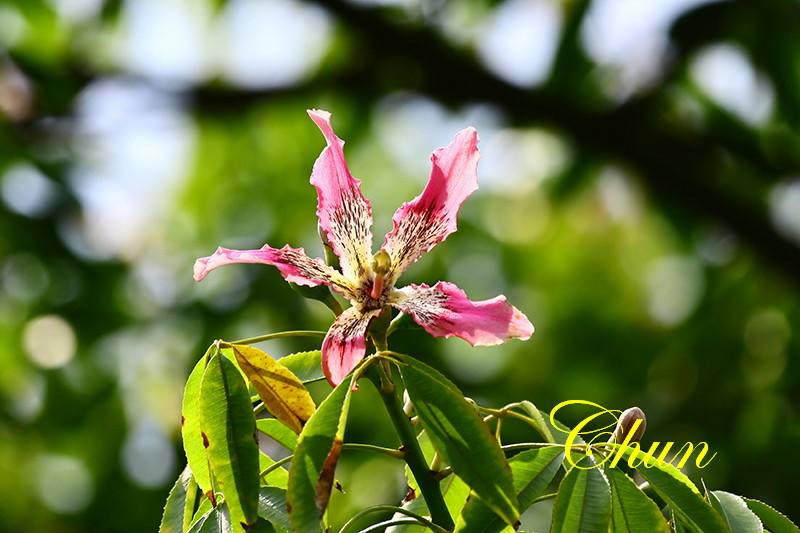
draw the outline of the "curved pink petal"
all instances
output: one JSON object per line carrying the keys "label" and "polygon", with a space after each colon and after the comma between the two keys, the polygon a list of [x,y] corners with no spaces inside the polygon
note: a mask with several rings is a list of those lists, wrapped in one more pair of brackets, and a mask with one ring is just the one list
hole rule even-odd
{"label": "curved pink petal", "polygon": [[475,302],[469,300],[463,290],[450,282],[439,282],[432,287],[425,285],[411,285],[395,291],[392,296],[391,304],[406,312],[410,312],[416,322],[432,335],[438,337],[458,336],[475,346],[486,346],[500,344],[512,338],[529,339],[535,329],[525,315],[507,302],[503,295],[488,300]]}
{"label": "curved pink petal", "polygon": [[470,127],[458,133],[453,141],[447,147],[438,149],[432,155],[432,172],[423,193],[413,200],[402,205],[393,216],[393,230],[386,235],[383,247],[392,258],[392,266],[388,278],[392,282],[409,266],[419,259],[423,252],[428,251],[457,229],[457,214],[462,204],[468,196],[478,188],[477,179],[477,166],[480,155],[477,148],[478,138],[476,130]]}
{"label": "curved pink petal", "polygon": [[322,368],[329,382],[334,386],[342,382],[345,378],[365,356],[366,346],[366,334],[370,321],[381,313],[381,309],[364,312],[355,307],[351,307],[338,316],[330,328],[322,344]]}
{"label": "curved pink petal", "polygon": [[372,236],[370,228],[372,224],[371,205],[363,196],[360,189],[360,181],[352,177],[346,164],[343,150],[344,142],[334,134],[330,120],[330,113],[319,110],[308,110],[309,115],[322,132],[328,144],[315,162],[310,180],[317,190],[318,196],[318,204],[317,213],[320,224],[327,234],[334,251],[339,257],[343,274],[355,284],[366,277],[371,258]]}
{"label": "curved pink petal", "polygon": [[319,259],[313,259],[307,256],[302,248],[296,249],[286,246],[281,249],[276,249],[266,245],[258,250],[233,250],[220,247],[210,256],[198,259],[194,266],[194,278],[198,281],[202,280],[211,270],[224,265],[238,263],[258,263],[272,265],[278,268],[281,274],[287,281],[306,286],[328,285],[348,295],[352,293],[352,289],[348,281],[338,272]]}

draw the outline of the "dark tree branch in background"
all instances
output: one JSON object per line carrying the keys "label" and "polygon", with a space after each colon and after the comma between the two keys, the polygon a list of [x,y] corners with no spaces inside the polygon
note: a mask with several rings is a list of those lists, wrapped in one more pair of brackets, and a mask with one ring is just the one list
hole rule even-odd
{"label": "dark tree branch in background", "polygon": [[796,283],[800,283],[800,248],[777,232],[771,224],[763,189],[755,196],[750,186],[738,195],[729,184],[747,177],[757,183],[775,183],[783,173],[800,171],[795,160],[783,160],[777,165],[761,150],[751,148],[745,152],[738,149],[743,145],[760,146],[745,128],[729,121],[728,126],[736,126],[732,134],[722,138],[709,131],[687,131],[678,124],[670,124],[664,117],[666,105],[664,92],[655,91],[645,97],[632,100],[618,107],[591,109],[569,96],[575,92],[567,88],[549,86],[541,90],[527,90],[510,85],[489,73],[466,51],[456,49],[432,29],[393,22],[379,9],[357,7],[341,0],[316,0],[334,14],[359,40],[359,57],[353,60],[355,71],[350,74],[353,87],[376,87],[375,73],[388,63],[413,64],[419,67],[416,85],[409,88],[429,95],[445,103],[458,105],[473,102],[489,102],[504,110],[514,125],[545,123],[557,128],[570,137],[579,151],[589,151],[633,167],[654,193],[666,195],[689,207],[700,220],[717,219],[734,231],[761,255]]}
{"label": "dark tree branch in background", "polygon": [[[553,127],[568,137],[579,154],[616,163],[633,170],[655,196],[688,209],[696,220],[721,222],[743,239],[755,251],[800,286],[800,248],[776,231],[770,220],[766,199],[768,188],[784,176],[800,173],[800,150],[795,132],[777,133],[765,142],[758,133],[722,112],[709,112],[702,126],[691,128],[669,115],[670,81],[683,75],[687,55],[708,42],[708,37],[698,37],[693,29],[709,27],[708,33],[723,39],[722,25],[703,26],[702,21],[747,16],[748,10],[759,9],[744,1],[706,5],[678,21],[672,34],[678,41],[678,53],[662,85],[619,106],[600,105],[587,99],[585,84],[592,65],[582,56],[577,43],[579,22],[585,12],[586,2],[575,2],[572,8],[551,81],[540,89],[523,89],[502,81],[480,65],[469,50],[457,48],[432,28],[393,19],[391,10],[358,7],[342,0],[314,0],[335,15],[353,41],[349,58],[323,68],[314,78],[297,87],[260,91],[245,91],[216,84],[192,89],[186,96],[195,113],[211,115],[241,112],[275,97],[313,98],[332,89],[344,92],[362,104],[366,118],[370,105],[390,91],[407,90],[429,95],[446,105],[457,106],[484,101],[504,111],[511,123],[518,126],[541,124]],[[60,86],[73,96],[92,79],[79,67],[54,74],[21,65],[39,86]],[[14,125],[15,137],[30,131],[30,125]],[[73,81],[68,84],[58,82],[65,76]]]}

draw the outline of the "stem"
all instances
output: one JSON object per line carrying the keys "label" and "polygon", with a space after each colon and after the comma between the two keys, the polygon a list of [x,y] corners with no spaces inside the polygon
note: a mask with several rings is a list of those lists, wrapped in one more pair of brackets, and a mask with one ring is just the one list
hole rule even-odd
{"label": "stem", "polygon": [[394,427],[402,444],[406,462],[414,477],[423,495],[432,519],[433,523],[448,531],[452,531],[455,525],[445,503],[438,480],[436,480],[435,475],[428,467],[418,441],[413,427],[403,410],[403,406],[395,388],[387,389],[382,388],[381,378],[377,368],[371,365],[366,374],[378,390]]}
{"label": "stem", "polygon": [[345,443],[341,446],[343,450],[368,451],[381,454],[396,459],[405,459],[407,454],[404,451],[395,449],[382,447],[369,444],[353,443]]}
{"label": "stem", "polygon": [[378,505],[364,510],[360,512],[350,519],[342,528],[338,533],[345,533],[355,524],[357,520],[371,513],[391,511],[396,513],[400,513],[410,517],[437,533],[448,533],[449,530],[443,528],[435,523],[431,522],[424,517],[407,509],[400,507],[388,505]]}
{"label": "stem", "polygon": [[312,336],[324,337],[327,333],[322,331],[302,330],[297,330],[293,331],[287,331],[275,333],[229,342],[221,341],[221,345],[242,344],[248,345],[279,338],[292,337],[314,337]]}

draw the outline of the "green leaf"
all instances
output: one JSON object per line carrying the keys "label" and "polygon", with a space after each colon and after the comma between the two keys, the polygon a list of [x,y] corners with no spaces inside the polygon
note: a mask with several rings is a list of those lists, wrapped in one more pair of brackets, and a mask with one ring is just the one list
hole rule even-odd
{"label": "green leaf", "polygon": [[800,533],[800,529],[791,521],[785,516],[770,506],[760,501],[751,499],[743,498],[746,504],[761,520],[766,528],[774,533]]}
{"label": "green leaf", "polygon": [[319,406],[315,414],[309,419],[300,435],[289,473],[289,484],[287,496],[291,522],[295,531],[308,533],[320,530],[320,519],[326,507],[331,487],[333,471],[341,446],[351,389],[351,381],[345,381],[337,386]]}
{"label": "green leaf", "polygon": [[276,487],[262,487],[259,494],[259,498],[258,515],[264,519],[269,521],[276,527],[285,531],[291,531],[291,524],[289,518],[287,507],[286,490]]}
{"label": "green leaf", "polygon": [[197,485],[193,478],[190,468],[187,466],[180,475],[170,492],[166,502],[161,523],[159,529],[159,533],[183,533],[191,521],[197,496]]}
{"label": "green leaf", "polygon": [[605,471],[610,484],[612,497],[611,531],[622,533],[670,533],[670,527],[655,502],[646,496],[628,476],[619,469],[612,468]]}
{"label": "green leaf", "polygon": [[520,407],[536,425],[536,429],[547,442],[554,443],[556,442],[548,424],[545,420],[545,418],[540,410],[531,402],[526,400],[520,403]]}
{"label": "green leaf", "polygon": [[[526,509],[541,495],[560,468],[564,457],[563,449],[556,447],[549,447],[538,449],[526,450],[516,455],[509,460],[509,465],[512,471],[514,486],[521,510]],[[456,523],[456,533],[499,533],[507,526],[477,495],[472,495],[464,508]]]}
{"label": "green leaf", "polygon": [[716,510],[726,521],[731,533],[763,533],[764,527],[761,521],[755,513],[749,509],[745,501],[739,496],[723,491],[711,491],[707,495],[711,504]]}
{"label": "green leaf", "polygon": [[285,425],[276,419],[272,418],[267,418],[263,419],[258,419],[256,423],[258,430],[270,437],[289,450],[293,451],[297,444],[297,435]]}
{"label": "green leaf", "polygon": [[[265,484],[286,489],[288,486],[288,472],[283,466],[272,469],[262,480]],[[259,455],[259,471],[263,471],[275,465],[276,461],[262,452]]]}
{"label": "green leaf", "polygon": [[587,456],[577,461],[577,465],[567,472],[559,487],[554,506],[552,526],[551,531],[555,533],[570,533],[574,532],[587,533],[597,532],[606,533],[609,527],[611,511],[611,493],[609,483],[600,468],[594,467],[595,463],[593,459]]}
{"label": "green leaf", "polygon": [[[678,519],[685,522],[690,526],[705,533],[727,533],[727,528],[719,514],[705,501],[696,487],[686,476],[671,464],[655,459],[650,462],[651,466],[640,465],[635,469],[670,507]],[[628,450],[624,454],[629,455]]]}
{"label": "green leaf", "polygon": [[300,352],[291,354],[279,359],[280,363],[291,371],[303,382],[316,381],[326,379],[321,366],[321,351],[315,350],[316,351]]}
{"label": "green leaf", "polygon": [[255,436],[255,419],[246,385],[238,369],[227,357],[216,355],[211,358],[203,376],[200,388],[200,416],[202,433],[213,475],[225,499],[232,521],[245,529],[255,523],[257,518],[259,483],[259,451]]}
{"label": "green leaf", "polygon": [[510,525],[514,524],[519,516],[511,471],[498,443],[480,416],[464,398],[461,392],[439,372],[415,359],[405,356],[400,356],[405,365],[401,366],[401,373],[409,395],[419,419],[435,448],[453,469],[481,499]]}
{"label": "green leaf", "polygon": [[301,382],[292,372],[266,353],[252,346],[235,344],[230,346],[241,369],[253,385],[269,412],[299,435],[304,424],[314,414],[315,406],[308,391]]}
{"label": "green leaf", "polygon": [[183,399],[182,408],[181,430],[184,449],[189,467],[195,480],[205,495],[213,501],[214,495],[208,459],[202,436],[200,418],[200,387],[207,363],[212,354],[217,352],[216,347],[212,345],[201,359],[197,362],[186,383]]}
{"label": "green leaf", "polygon": [[211,509],[199,518],[192,526],[188,533],[229,533],[233,531],[230,516],[226,505],[223,504]]}

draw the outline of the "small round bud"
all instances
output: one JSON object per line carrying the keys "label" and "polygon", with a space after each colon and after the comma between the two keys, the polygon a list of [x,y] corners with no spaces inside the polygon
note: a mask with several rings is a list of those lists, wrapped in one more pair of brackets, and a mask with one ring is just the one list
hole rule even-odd
{"label": "small round bud", "polygon": [[638,442],[642,437],[646,428],[646,418],[644,413],[639,407],[632,407],[627,409],[621,414],[612,438],[614,443],[621,443],[625,442],[629,443]]}
{"label": "small round bud", "polygon": [[374,273],[378,276],[385,276],[389,271],[391,267],[391,258],[389,254],[383,249],[382,249],[373,256],[372,263],[372,269]]}

